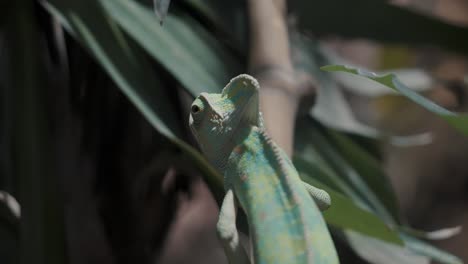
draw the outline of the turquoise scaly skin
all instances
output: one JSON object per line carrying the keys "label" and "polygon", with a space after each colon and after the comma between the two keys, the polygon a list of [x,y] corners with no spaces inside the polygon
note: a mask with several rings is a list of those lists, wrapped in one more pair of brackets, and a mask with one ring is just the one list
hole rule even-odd
{"label": "turquoise scaly skin", "polygon": [[257,82],[252,76],[240,75],[232,80],[223,90],[221,94],[211,94],[203,93],[197,97],[191,107],[190,126],[202,150],[209,160],[224,176],[226,195],[221,208],[217,228],[218,234],[230,263],[250,263],[248,256],[239,241],[239,235],[235,225],[236,211],[240,205],[247,215],[253,249],[254,263],[338,263],[338,258],[330,235],[317,205],[324,210],[331,202],[327,193],[303,182],[289,158],[265,133],[259,108],[258,91],[259,87]]}

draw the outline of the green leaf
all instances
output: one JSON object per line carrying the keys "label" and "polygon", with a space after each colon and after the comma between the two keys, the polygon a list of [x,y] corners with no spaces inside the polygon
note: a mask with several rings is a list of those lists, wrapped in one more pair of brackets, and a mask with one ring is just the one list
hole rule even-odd
{"label": "green leaf", "polygon": [[[324,212],[323,215],[328,224],[335,226],[342,229],[348,229],[391,243],[399,245],[403,245],[403,242],[396,231],[387,226],[381,219],[372,213],[357,206],[352,200],[330,188],[316,179],[316,170],[312,171],[307,169],[314,165],[309,164],[308,168],[297,164],[297,168],[300,173],[302,179],[306,182],[329,193],[332,201],[331,207]],[[321,170],[318,167],[317,170]]]}
{"label": "green leaf", "polygon": [[166,19],[164,27],[157,26],[158,21],[151,11],[134,1],[121,0],[109,1],[101,1],[104,8],[125,31],[154,58],[159,62],[187,89],[195,96],[203,92],[219,92],[230,79],[234,75],[239,73],[240,68],[235,59],[220,47],[217,40],[211,36],[192,19],[188,17],[177,17],[169,15]]}
{"label": "green leaf", "polygon": [[[303,152],[299,151],[295,151],[293,158],[293,162],[298,171],[307,172],[307,175],[313,175],[313,179],[318,181],[337,192],[348,197],[350,195],[346,195],[344,191],[341,190],[341,184],[347,184],[345,183],[340,183],[340,179],[341,180],[322,158],[321,158],[319,154],[312,154],[311,155],[312,151]],[[334,179],[337,177],[338,181]]]}
{"label": "green leaf", "polygon": [[[52,14],[58,17],[64,26],[72,36],[86,47],[91,54],[116,84],[119,88],[144,116],[156,130],[176,145],[194,161],[202,172],[212,192],[219,202],[222,198],[223,194],[221,177],[199,152],[177,137],[177,126],[174,124],[177,120],[174,107],[170,105],[166,99],[165,90],[159,87],[155,72],[151,71],[151,66],[142,54],[132,42],[128,40],[120,29],[104,11],[98,1],[90,0],[74,1],[52,0],[44,4],[47,10]],[[116,6],[118,1],[112,1]]]}
{"label": "green leaf", "polygon": [[[331,195],[332,201],[332,205],[324,214],[325,218],[329,224],[346,229],[351,229],[364,234],[393,243],[401,245],[402,242],[397,233],[386,225],[381,219],[369,211],[370,209],[347,182],[342,180],[338,175],[336,175],[334,170],[327,165],[325,161],[310,143],[311,136],[308,142],[302,139],[304,135],[310,135],[310,131],[305,130],[301,126],[295,131],[302,131],[297,135],[303,135],[300,137],[296,136],[296,144],[294,159],[294,163],[300,174],[302,179],[312,185],[325,190]],[[351,199],[342,194],[344,193],[353,198]]]}
{"label": "green leaf", "polygon": [[349,199],[340,194],[315,183],[317,188],[322,188],[330,194],[333,204],[328,210],[324,212],[324,217],[329,224],[345,229],[350,229],[369,236],[388,242],[395,244],[402,245],[403,243],[399,237],[397,232],[388,226],[378,217],[372,213],[360,208]]}
{"label": "green leaf", "polygon": [[[418,135],[406,136],[395,136],[389,135],[384,131],[375,128],[365,124],[357,119],[351,106],[346,98],[344,87],[355,92],[358,90],[362,93],[362,88],[369,90],[369,84],[366,88],[361,84],[369,82],[360,80],[354,83],[354,88],[347,85],[339,84],[336,76],[331,77],[320,70],[319,65],[327,64],[330,61],[342,61],[342,59],[338,59],[317,42],[310,38],[297,33],[290,38],[292,46],[295,67],[300,71],[304,71],[310,73],[313,77],[319,81],[321,89],[317,96],[315,104],[309,111],[310,115],[328,127],[342,131],[351,133],[374,139],[379,138],[388,138],[393,145],[418,145],[427,144],[429,136],[426,133]],[[428,82],[426,76],[415,78],[413,74],[405,74],[413,77],[406,79],[418,79],[414,83],[421,85]],[[387,87],[379,87],[388,91]],[[355,79],[352,75],[348,78]]]}
{"label": "green leaf", "polygon": [[154,112],[156,114],[148,115],[151,123],[157,127],[158,131],[167,136],[174,137],[174,132],[177,127],[174,121],[175,108],[162,98],[167,98],[166,92],[161,89],[148,61],[142,56],[143,54],[133,47],[131,43],[126,39],[115,23],[106,16],[98,2],[89,0],[71,3],[70,1],[58,0],[50,0],[50,4],[45,4],[46,9],[59,19],[67,30],[80,42],[87,48],[122,91],[131,101],[135,103],[138,109],[144,113]]}
{"label": "green leaf", "polygon": [[331,144],[335,145],[335,148],[358,173],[361,177],[372,190],[374,193],[378,194],[379,199],[383,202],[384,206],[390,211],[394,219],[399,219],[399,211],[397,199],[388,177],[385,174],[382,168],[382,164],[367,152],[367,151],[360,147],[348,137],[341,133],[329,129],[325,129],[325,132],[330,139]]}
{"label": "green leaf", "polygon": [[463,53],[468,55],[468,29],[464,27],[458,26],[444,22],[434,17],[427,16],[404,8],[389,4],[385,1],[367,0],[341,1],[342,0],[329,0],[325,1],[291,1],[291,9],[293,13],[297,15],[299,26],[315,34],[321,35],[326,34],[339,35],[343,37],[356,38],[366,38],[389,43],[401,43],[427,45],[433,44],[448,49]]}
{"label": "green leaf", "polygon": [[[337,74],[332,74],[333,78],[345,89],[356,94],[369,97],[376,97],[389,94],[393,94],[396,92],[389,89],[382,85],[377,85],[364,79],[358,78],[354,78],[353,76],[336,73]],[[377,74],[382,74],[392,72],[404,83],[406,83],[412,90],[420,92],[428,90],[436,83],[436,80],[425,70],[417,68],[399,68],[392,70],[387,70]],[[320,46],[320,50],[324,57],[326,57],[326,62],[323,64],[346,65],[354,66],[353,63],[346,59],[341,57],[334,51],[324,46]]]}
{"label": "green leaf", "polygon": [[298,131],[304,131],[299,128],[295,130],[297,135],[295,138],[296,143],[294,157],[293,159],[295,166],[309,172],[316,179],[337,191],[349,197],[356,202],[364,205],[365,203],[356,190],[345,180],[341,178],[322,156],[322,155],[311,142],[309,136],[309,141],[307,138],[308,133],[298,133]]}
{"label": "green leaf", "polygon": [[[305,146],[308,144],[313,144],[313,147],[319,155],[321,155],[326,162],[335,172],[339,177],[339,179],[332,178],[342,191],[354,201],[360,205],[367,205],[388,224],[394,224],[395,220],[381,201],[377,195],[362,178],[362,176],[339,154],[335,148],[317,127],[318,124],[314,123],[310,118],[305,118],[307,119],[298,120],[296,130],[301,132],[296,136],[298,144]],[[303,158],[307,160],[307,154],[305,152]]]}
{"label": "green leaf", "polygon": [[345,72],[364,77],[377,82],[399,92],[406,97],[431,112],[436,114],[446,120],[450,124],[464,134],[468,136],[468,115],[464,114],[457,114],[446,109],[425,98],[404,85],[394,74],[377,75],[371,72],[363,71],[359,69],[340,65],[330,65],[328,66],[321,67],[321,70],[333,72]]}

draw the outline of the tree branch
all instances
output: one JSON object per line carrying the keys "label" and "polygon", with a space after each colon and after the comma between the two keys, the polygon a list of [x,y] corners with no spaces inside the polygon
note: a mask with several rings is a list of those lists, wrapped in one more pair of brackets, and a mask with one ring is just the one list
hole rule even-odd
{"label": "tree branch", "polygon": [[298,109],[299,102],[304,95],[314,91],[311,78],[303,74],[296,74],[291,58],[287,25],[286,20],[286,4],[285,0],[248,0],[248,5],[250,21],[250,52],[249,65],[250,71],[259,81],[261,86],[260,95],[260,102],[266,127],[271,136],[285,151],[290,156],[292,155],[295,117]]}

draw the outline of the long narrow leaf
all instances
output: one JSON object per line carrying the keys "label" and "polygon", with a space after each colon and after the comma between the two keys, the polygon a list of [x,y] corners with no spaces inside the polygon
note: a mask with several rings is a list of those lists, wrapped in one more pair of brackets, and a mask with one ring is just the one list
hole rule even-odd
{"label": "long narrow leaf", "polygon": [[378,217],[372,213],[357,206],[352,200],[328,187],[315,179],[314,175],[305,167],[298,165],[297,166],[303,180],[308,183],[329,193],[332,201],[332,206],[323,213],[324,217],[327,223],[332,225],[341,229],[348,229],[391,243],[399,245],[403,245],[403,242],[400,238],[397,231],[393,230],[388,226]]}
{"label": "long narrow leaf", "polygon": [[343,72],[350,73],[354,75],[361,76],[379,83],[399,92],[406,97],[431,112],[436,114],[446,120],[450,124],[464,134],[468,136],[468,115],[464,114],[457,114],[446,109],[436,104],[420,95],[404,85],[394,74],[377,75],[371,72],[363,71],[359,69],[345,66],[343,65],[331,65],[320,68],[323,70],[333,72]]}
{"label": "long narrow leaf", "polygon": [[207,162],[200,153],[178,138],[174,132],[177,127],[171,123],[177,120],[173,115],[175,112],[165,99],[164,90],[158,88],[154,72],[150,71],[150,64],[139,54],[136,48],[130,49],[130,44],[118,27],[104,12],[99,3],[93,0],[74,1],[52,0],[44,6],[54,15],[58,17],[68,31],[81,43],[86,47],[121,90],[145,117],[156,130],[175,144],[191,157],[204,173],[205,178],[218,201],[222,198],[222,178]]}
{"label": "long narrow leaf", "polygon": [[341,193],[351,198],[352,200],[361,205],[365,205],[364,201],[350,183],[339,176],[333,168],[329,165],[327,161],[311,142],[308,131],[301,128],[295,130],[301,132],[296,134],[296,144],[294,158],[294,165],[301,167],[307,171],[317,179],[336,191]]}
{"label": "long narrow leaf", "polygon": [[302,141],[300,144],[312,143],[317,151],[336,172],[336,174],[340,176],[340,182],[344,180],[340,185],[341,190],[345,192],[345,194],[351,197],[355,202],[368,205],[388,224],[394,224],[395,220],[392,215],[385,206],[377,195],[367,184],[361,177],[357,171],[341,156],[329,141],[314,125],[310,119],[306,119],[299,122],[298,129],[302,134],[306,135],[307,140]]}
{"label": "long narrow leaf", "polygon": [[331,144],[335,145],[337,150],[358,173],[368,186],[372,189],[374,193],[378,194],[379,199],[383,202],[385,206],[391,213],[395,220],[399,218],[398,202],[388,177],[385,174],[382,168],[382,164],[379,164],[377,160],[354,142],[344,135],[327,128],[325,133],[330,137]]}
{"label": "long narrow leaf", "polygon": [[134,1],[119,0],[111,1],[102,0],[101,2],[106,11],[111,15],[114,20],[152,56],[174,75],[191,94],[195,96],[203,92],[219,92],[233,75],[240,73],[235,59],[216,45],[217,41],[211,37],[199,27],[193,26],[197,23],[187,17],[183,18],[168,16],[164,27],[158,27],[156,19],[151,11]]}

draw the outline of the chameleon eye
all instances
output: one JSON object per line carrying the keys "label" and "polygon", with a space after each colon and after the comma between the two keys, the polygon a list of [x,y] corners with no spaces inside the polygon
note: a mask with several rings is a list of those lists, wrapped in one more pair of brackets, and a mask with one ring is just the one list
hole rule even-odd
{"label": "chameleon eye", "polygon": [[191,111],[194,115],[195,114],[201,111],[200,107],[198,105],[194,104],[193,106],[192,104]]}
{"label": "chameleon eye", "polygon": [[204,108],[204,102],[199,98],[198,98],[192,103],[191,108],[191,113],[194,117],[203,112]]}

